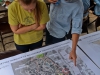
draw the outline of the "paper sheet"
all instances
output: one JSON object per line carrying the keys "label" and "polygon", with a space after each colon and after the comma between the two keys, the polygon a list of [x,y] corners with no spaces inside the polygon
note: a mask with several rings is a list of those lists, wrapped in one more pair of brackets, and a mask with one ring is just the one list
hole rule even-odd
{"label": "paper sheet", "polygon": [[69,54],[71,50],[71,41],[67,40],[67,41],[62,42],[48,46],[25,53],[17,55],[18,56],[14,56],[3,60],[0,60],[0,75],[2,72],[2,75],[65,75],[63,74],[68,75],[96,75],[100,74],[100,71],[86,55],[78,48],[77,49],[77,66],[74,66],[74,63],[70,60],[69,59]]}
{"label": "paper sheet", "polygon": [[93,60],[96,65],[100,68],[100,59],[99,61],[100,53],[100,31],[96,32],[82,36],[81,35],[80,40],[78,44],[87,55]]}

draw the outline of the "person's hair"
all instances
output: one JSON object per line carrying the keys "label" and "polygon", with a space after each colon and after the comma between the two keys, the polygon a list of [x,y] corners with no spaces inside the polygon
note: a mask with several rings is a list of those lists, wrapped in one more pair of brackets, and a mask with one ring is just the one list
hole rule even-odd
{"label": "person's hair", "polygon": [[37,0],[18,0],[20,1],[27,5],[31,4],[32,3],[36,3],[36,6],[34,10],[34,15],[36,24],[40,25],[41,14],[41,10],[39,4]]}

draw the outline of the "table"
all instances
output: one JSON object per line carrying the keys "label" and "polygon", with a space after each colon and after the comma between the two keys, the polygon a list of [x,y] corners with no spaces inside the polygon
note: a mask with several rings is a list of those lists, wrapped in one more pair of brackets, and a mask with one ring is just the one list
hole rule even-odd
{"label": "table", "polygon": [[17,55],[18,54],[23,53],[21,51],[17,50],[11,50],[4,52],[0,52],[0,60],[6,58]]}

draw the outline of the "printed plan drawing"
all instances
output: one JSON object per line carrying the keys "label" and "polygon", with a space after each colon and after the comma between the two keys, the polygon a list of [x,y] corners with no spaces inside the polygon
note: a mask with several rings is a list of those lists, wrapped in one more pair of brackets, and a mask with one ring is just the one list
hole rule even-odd
{"label": "printed plan drawing", "polygon": [[78,44],[87,55],[93,60],[96,65],[97,63],[97,65],[100,69],[100,60],[98,60],[99,58],[97,57],[100,57],[100,31],[96,32],[83,36],[80,37],[80,40]]}
{"label": "printed plan drawing", "polygon": [[23,60],[15,62],[11,64],[12,66],[13,72],[14,70],[14,75],[95,75],[95,74],[92,70],[88,68],[86,64],[85,64],[79,56],[77,59],[77,63],[78,61],[76,68],[74,65],[72,61],[70,60],[69,59],[69,55],[71,48],[72,47],[69,47],[68,45],[66,46],[56,48],[52,48],[52,49],[44,53],[40,54],[37,55]]}
{"label": "printed plan drawing", "polygon": [[65,40],[67,41],[62,41],[62,42],[51,45],[37,49],[35,49],[35,50],[24,53],[19,54],[15,56],[12,56],[12,57],[1,60],[0,61],[0,74],[5,75],[100,75],[100,69],[88,58],[90,57],[87,57],[83,51],[82,51],[78,46],[76,51],[77,55],[76,66],[74,65],[73,61],[69,59],[69,55],[71,50],[72,45],[71,40]]}

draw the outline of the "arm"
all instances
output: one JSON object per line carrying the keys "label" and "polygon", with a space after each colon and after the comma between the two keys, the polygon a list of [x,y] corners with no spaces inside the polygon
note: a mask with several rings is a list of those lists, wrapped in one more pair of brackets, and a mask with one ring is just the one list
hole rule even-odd
{"label": "arm", "polygon": [[76,48],[79,37],[79,34],[74,33],[73,35],[72,33],[72,49],[70,53],[69,59],[72,59],[74,63],[75,67],[76,65],[76,59],[77,57],[76,52]]}
{"label": "arm", "polygon": [[76,65],[76,57],[77,59],[76,50],[77,44],[79,37],[80,33],[81,35],[82,29],[82,24],[83,18],[83,14],[84,10],[83,12],[83,7],[84,6],[80,5],[80,8],[77,9],[76,7],[76,10],[73,11],[72,16],[72,49],[70,53],[69,58],[73,60],[75,67]]}
{"label": "arm", "polygon": [[41,25],[34,30],[44,30],[46,28],[46,24],[43,24]]}
{"label": "arm", "polygon": [[[10,25],[12,31],[16,34],[21,34],[34,30],[39,26],[35,24],[28,26],[17,25],[15,26]],[[18,27],[21,26],[23,27]]]}
{"label": "arm", "polygon": [[72,51],[75,52],[76,52],[76,48],[79,37],[79,34],[74,34],[76,33],[72,34]]}

